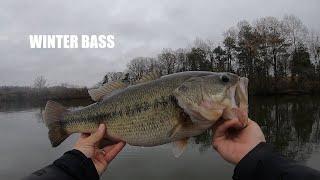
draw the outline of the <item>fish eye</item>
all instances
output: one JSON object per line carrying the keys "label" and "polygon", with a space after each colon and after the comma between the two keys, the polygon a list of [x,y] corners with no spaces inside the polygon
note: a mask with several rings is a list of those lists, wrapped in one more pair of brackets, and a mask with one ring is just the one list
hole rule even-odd
{"label": "fish eye", "polygon": [[230,81],[229,77],[225,75],[222,75],[221,78],[222,81],[226,83]]}

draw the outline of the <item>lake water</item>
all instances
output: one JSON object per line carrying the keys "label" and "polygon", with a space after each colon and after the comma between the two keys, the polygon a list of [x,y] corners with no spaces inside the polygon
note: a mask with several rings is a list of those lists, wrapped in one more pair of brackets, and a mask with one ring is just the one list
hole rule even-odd
{"label": "lake water", "polygon": [[[125,179],[137,179],[141,180],[146,179],[182,179],[186,180],[203,179],[231,179],[233,172],[234,166],[224,161],[210,146],[210,136],[203,135],[192,140],[193,143],[189,145],[186,152],[178,159],[174,158],[170,144],[156,147],[148,148],[135,147],[127,145],[124,149],[112,163],[102,179],[114,180]],[[320,170],[320,153],[319,149],[320,141],[320,98],[308,96],[289,96],[287,97],[266,97],[262,98],[254,97],[250,99],[250,117],[258,122],[261,126],[265,134],[267,141],[273,144],[284,155],[316,169]],[[0,163],[0,179],[19,179],[38,169],[47,165],[60,156],[66,151],[71,149],[78,135],[73,135],[65,142],[57,148],[52,148],[47,137],[47,129],[43,123],[41,117],[42,104],[37,105],[28,103],[11,103],[9,104],[0,104]],[[84,106],[90,103],[89,101],[68,101],[61,103],[72,108]]]}

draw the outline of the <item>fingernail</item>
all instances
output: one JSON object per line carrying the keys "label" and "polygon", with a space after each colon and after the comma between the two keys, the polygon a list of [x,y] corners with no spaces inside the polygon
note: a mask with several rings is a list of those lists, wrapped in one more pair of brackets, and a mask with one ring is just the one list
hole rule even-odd
{"label": "fingernail", "polygon": [[102,130],[104,128],[104,124],[100,124],[98,128],[100,130]]}
{"label": "fingernail", "polygon": [[101,153],[104,155],[107,153],[103,150],[105,149],[101,149]]}

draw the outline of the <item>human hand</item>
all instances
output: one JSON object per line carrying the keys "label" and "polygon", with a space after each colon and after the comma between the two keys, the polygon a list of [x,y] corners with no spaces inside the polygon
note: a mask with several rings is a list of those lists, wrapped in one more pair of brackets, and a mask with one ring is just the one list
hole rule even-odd
{"label": "human hand", "polygon": [[249,119],[248,122],[247,127],[243,128],[243,124],[236,119],[226,120],[219,123],[213,128],[213,132],[214,132],[212,144],[214,149],[216,149],[219,154],[227,161],[234,164],[238,164],[241,159],[248,153],[257,145],[261,142],[265,142],[265,137],[257,123]]}
{"label": "human hand", "polygon": [[124,142],[120,142],[116,144],[109,146],[107,146],[101,149],[98,148],[100,142],[103,138],[105,134],[106,130],[105,126],[104,124],[100,124],[98,129],[96,132],[89,134],[82,133],[74,146],[74,149],[76,149],[82,152],[86,157],[91,158],[99,175],[100,175],[105,171],[107,167],[110,163],[123,148],[126,144]]}

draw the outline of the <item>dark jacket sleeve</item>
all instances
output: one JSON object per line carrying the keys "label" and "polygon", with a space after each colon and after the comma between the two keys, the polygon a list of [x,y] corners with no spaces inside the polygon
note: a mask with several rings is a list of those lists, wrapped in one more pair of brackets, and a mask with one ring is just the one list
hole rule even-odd
{"label": "dark jacket sleeve", "polygon": [[255,179],[266,180],[279,180],[277,179],[286,180],[304,180],[306,179],[311,180],[320,179],[320,172],[311,168],[301,165],[294,161],[286,159],[276,152],[272,146],[265,143],[261,143],[252,150],[239,162],[235,168],[233,178],[235,180],[251,180]]}
{"label": "dark jacket sleeve", "polygon": [[53,162],[54,163],[41,169],[24,178],[23,180],[89,180],[87,179],[94,180],[98,180],[99,176],[91,159],[86,157],[84,154],[77,150],[73,150],[66,152],[62,157]]}

